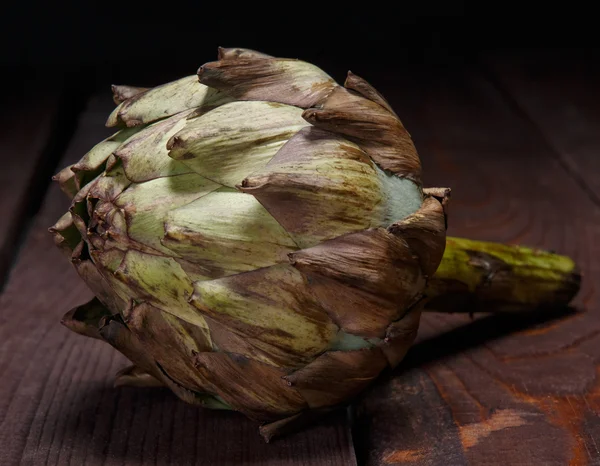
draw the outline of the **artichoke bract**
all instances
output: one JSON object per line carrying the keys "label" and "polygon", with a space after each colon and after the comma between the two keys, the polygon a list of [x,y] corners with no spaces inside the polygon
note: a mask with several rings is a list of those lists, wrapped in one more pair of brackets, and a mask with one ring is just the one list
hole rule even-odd
{"label": "artichoke bract", "polygon": [[73,331],[108,342],[135,364],[117,374],[117,385],[168,386],[181,400],[211,408],[234,409],[259,422],[265,438],[306,416],[348,403],[385,369],[399,364],[416,336],[424,287],[443,257],[446,240],[445,206],[449,189],[422,189],[420,160],[411,137],[385,99],[364,80],[350,72],[342,87],[317,66],[295,59],[280,59],[247,49],[220,49],[218,60],[202,66],[196,74],[150,89],[114,85],[115,108],[106,121],[116,132],[54,177],[72,200],[70,210],[50,229],[56,242],[97,297],[67,313],[62,322]]}

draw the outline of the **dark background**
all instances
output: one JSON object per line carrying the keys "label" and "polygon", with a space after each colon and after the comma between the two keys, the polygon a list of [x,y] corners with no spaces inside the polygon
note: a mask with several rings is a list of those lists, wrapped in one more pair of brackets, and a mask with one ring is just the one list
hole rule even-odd
{"label": "dark background", "polygon": [[587,60],[596,59],[599,37],[596,16],[592,7],[583,2],[542,3],[522,2],[470,2],[456,0],[376,3],[372,2],[279,2],[267,7],[257,3],[211,2],[86,2],[82,4],[35,0],[16,2],[4,8],[1,21],[1,58],[5,76],[23,69],[28,76],[23,84],[49,79],[54,75],[69,75],[85,89],[102,87],[114,82],[142,85],[157,85],[163,80],[194,73],[202,63],[215,59],[217,46],[254,48],[273,55],[304,59],[324,67],[338,80],[349,67],[359,75],[400,72],[408,66],[455,66],[470,62],[491,51],[509,56],[527,53],[533,56],[551,53],[564,57],[581,56]]}

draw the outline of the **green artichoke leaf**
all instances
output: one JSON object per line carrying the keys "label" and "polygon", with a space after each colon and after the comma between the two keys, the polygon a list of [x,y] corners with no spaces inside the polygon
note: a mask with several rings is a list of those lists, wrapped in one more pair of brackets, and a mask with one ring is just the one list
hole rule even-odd
{"label": "green artichoke leaf", "polygon": [[111,314],[116,314],[122,312],[126,307],[128,297],[123,298],[116,293],[109,279],[105,277],[91,260],[79,260],[73,261],[77,272],[81,278],[88,286],[103,306],[110,311]]}
{"label": "green artichoke leaf", "polygon": [[251,173],[263,167],[291,137],[308,124],[302,117],[302,110],[296,107],[268,102],[231,102],[215,109],[199,117],[187,121],[185,127],[171,138],[168,144],[169,156],[185,164],[195,172],[225,186],[234,187]]}
{"label": "green artichoke leaf", "polygon": [[88,194],[88,198],[102,199],[108,201],[112,201],[132,183],[126,176],[123,165],[120,163],[116,163],[111,169],[106,171],[93,182],[86,186],[90,186]]}
{"label": "green artichoke leaf", "polygon": [[129,287],[115,276],[115,272],[124,260],[125,252],[121,250],[113,248],[114,249],[102,250],[90,249],[90,255],[97,270],[108,284],[112,291],[123,304],[117,311],[122,312],[126,309],[126,305],[134,296]]}
{"label": "green artichoke leaf", "polygon": [[141,130],[143,126],[133,128],[126,128],[114,134],[97,144],[83,156],[81,160],[74,164],[67,166],[53,176],[53,180],[58,182],[61,189],[70,199],[74,198],[78,191],[88,184],[105,170],[109,158],[116,149],[135,133]]}
{"label": "green artichoke leaf", "polygon": [[72,170],[75,174],[77,182],[78,189],[88,183],[102,173],[106,166],[107,159],[114,152],[125,142],[132,136],[144,128],[142,126],[132,128],[125,128],[121,130],[97,144],[83,156],[81,160],[72,166]]}
{"label": "green artichoke leaf", "polygon": [[161,243],[184,259],[202,266],[215,278],[265,267],[278,263],[287,263],[287,254],[298,248],[284,228],[277,222],[255,198],[248,194],[218,190],[202,197],[184,206],[168,212],[165,227],[165,236]]}
{"label": "green artichoke leaf", "polygon": [[125,254],[121,263],[114,273],[115,278],[124,284],[129,290],[130,296],[150,303],[163,310],[199,327],[208,328],[205,320],[200,312],[188,303],[193,291],[192,280],[177,262],[172,258],[149,254],[130,249]]}
{"label": "green artichoke leaf", "polygon": [[179,175],[158,178],[150,181],[131,185],[115,199],[115,205],[124,211],[127,224],[128,236],[135,241],[142,243],[168,255],[174,255],[173,251],[162,245],[161,241],[165,233],[164,225],[169,213],[204,196],[221,187],[222,186],[195,173],[188,173]]}
{"label": "green artichoke leaf", "polygon": [[309,361],[316,355],[330,348],[337,335],[338,327],[334,324],[320,305],[313,297],[302,274],[289,265],[276,265],[269,267],[214,280],[194,283],[194,292],[190,302],[205,315],[238,332],[251,337],[258,337],[263,341],[283,349],[291,355],[289,362],[292,366],[302,360]]}
{"label": "green artichoke leaf", "polygon": [[137,94],[118,105],[109,116],[105,126],[112,127],[124,124],[128,127],[138,126],[165,118],[187,110],[201,108],[212,108],[232,100],[229,96],[218,90],[199,83],[197,75],[192,75],[158,86]]}
{"label": "green artichoke leaf", "polygon": [[191,111],[184,111],[163,121],[155,123],[147,127],[131,138],[115,152],[115,156],[122,161],[125,173],[128,179],[138,183],[162,177],[193,172],[189,167],[169,157],[166,146],[169,139],[186,125],[186,118],[191,115]]}
{"label": "green artichoke leaf", "polygon": [[289,233],[300,247],[304,248],[313,246],[323,241],[351,232],[389,224],[414,212],[420,207],[422,198],[419,188],[413,182],[384,174],[357,145],[333,133],[312,127],[308,127],[301,130],[286,143],[264,168],[253,173],[242,182],[240,189],[255,196]]}
{"label": "green artichoke leaf", "polygon": [[90,255],[95,264],[98,266],[101,271],[113,276],[116,271],[123,261],[126,252],[118,249],[109,249],[107,250],[91,250]]}

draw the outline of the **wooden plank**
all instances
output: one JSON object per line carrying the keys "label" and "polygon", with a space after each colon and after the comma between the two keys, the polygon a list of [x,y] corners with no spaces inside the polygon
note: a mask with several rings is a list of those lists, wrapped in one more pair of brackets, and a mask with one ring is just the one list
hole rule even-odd
{"label": "wooden plank", "polygon": [[557,58],[556,54],[538,53],[534,55],[521,55],[510,57],[499,55],[486,57],[484,62],[501,89],[513,96],[515,105],[522,110],[539,130],[573,177],[587,190],[596,203],[600,206],[600,178],[598,174],[600,170],[600,105],[600,67],[597,60],[586,60],[579,56],[562,56]]}
{"label": "wooden plank", "polygon": [[[128,362],[107,344],[71,333],[58,323],[65,310],[90,298],[91,294],[53,244],[47,230],[68,206],[66,198],[53,186],[29,235],[0,303],[0,381],[0,464],[58,464],[123,464],[282,465],[356,465],[347,417],[340,413],[303,432],[266,444],[258,434],[256,425],[237,413],[205,411],[179,401],[165,389],[112,388],[113,374]],[[103,94],[89,103],[62,164],[72,163],[109,133],[104,129],[104,121],[112,107],[110,94]]]}
{"label": "wooden plank", "polygon": [[[600,278],[600,210],[554,156],[539,133],[511,107],[493,85],[475,70],[436,69],[422,74],[381,77],[373,83],[385,93],[411,133],[423,159],[426,185],[451,186],[449,234],[542,247],[572,256],[582,267],[584,275],[583,287],[575,302],[576,310],[546,317],[508,318],[481,316],[472,321],[467,315],[427,314],[422,320],[418,340],[402,366],[367,392],[358,407],[354,437],[359,463],[368,465],[413,464],[417,465],[516,464],[529,465],[600,464],[600,297],[595,287]],[[600,177],[600,170],[589,175]]]}
{"label": "wooden plank", "polygon": [[18,237],[31,213],[28,209],[35,200],[36,195],[43,196],[42,186],[37,186],[39,169],[45,166],[43,158],[48,156],[47,150],[52,139],[53,124],[59,112],[60,96],[60,87],[47,82],[31,86],[27,85],[32,77],[23,73],[8,69],[4,75],[8,81],[3,87],[12,91],[3,93],[0,103],[2,110],[0,114],[0,124],[2,128],[0,135],[1,158],[2,168],[0,172],[0,218],[4,219],[0,223],[0,290],[10,265],[16,254],[18,247]]}

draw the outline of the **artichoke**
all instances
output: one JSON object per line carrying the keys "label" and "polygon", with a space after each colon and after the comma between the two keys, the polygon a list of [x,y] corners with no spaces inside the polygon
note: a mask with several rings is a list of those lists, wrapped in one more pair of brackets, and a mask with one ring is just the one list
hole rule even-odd
{"label": "artichoke", "polygon": [[[56,245],[65,253],[96,298],[68,312],[62,322],[73,331],[106,341],[134,363],[117,375],[116,385],[167,386],[183,401],[211,408],[236,410],[259,422],[265,438],[317,414],[348,403],[385,369],[398,365],[415,338],[425,298],[448,294],[455,283],[473,283],[473,267],[464,267],[460,253],[478,246],[457,244],[436,286],[427,288],[446,251],[446,206],[450,189],[422,187],[420,159],[410,136],[386,100],[364,80],[350,72],[342,87],[317,66],[298,60],[276,58],[248,49],[220,49],[217,61],[202,65],[196,74],[150,89],[113,85],[116,107],[106,122],[116,132],[90,150],[80,161],[54,176],[71,200],[70,209],[51,229]],[[571,296],[576,278],[571,261],[561,257],[550,273],[558,274],[541,293],[546,297]]]}

